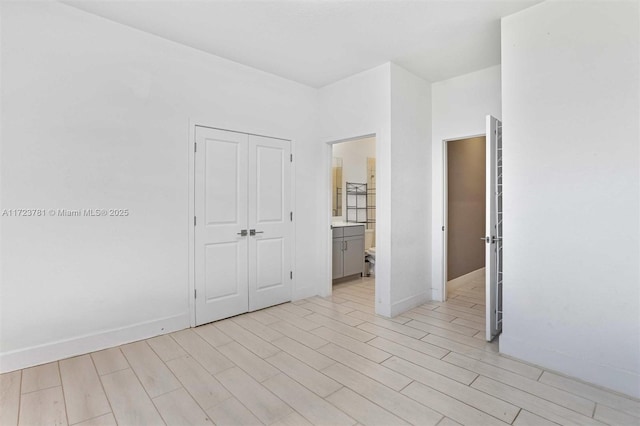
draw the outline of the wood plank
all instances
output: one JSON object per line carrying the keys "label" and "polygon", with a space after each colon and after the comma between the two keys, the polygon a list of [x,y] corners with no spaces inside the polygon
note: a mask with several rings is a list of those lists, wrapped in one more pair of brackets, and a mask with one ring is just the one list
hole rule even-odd
{"label": "wood plank", "polygon": [[316,349],[328,343],[326,340],[314,335],[291,324],[285,321],[282,321],[269,325],[279,331],[282,335],[297,341],[311,348]]}
{"label": "wood plank", "polygon": [[227,370],[216,375],[217,379],[244,405],[261,421],[267,424],[274,422],[292,412],[290,407],[263,386],[241,370],[236,367]]}
{"label": "wood plank", "polygon": [[274,345],[291,355],[297,359],[318,370],[322,370],[330,365],[334,364],[334,361],[322,354],[302,344],[287,337],[284,337],[273,342]]}
{"label": "wood plank", "polygon": [[112,348],[91,353],[91,355],[99,375],[104,375],[127,369],[130,367],[126,359],[121,352],[119,347]]}
{"label": "wood plank", "polygon": [[170,360],[186,356],[187,354],[181,346],[173,339],[168,335],[162,335],[146,340],[149,345],[160,358],[165,362]]}
{"label": "wood plank", "polygon": [[498,350],[490,344],[479,340],[469,336],[464,335],[448,330],[428,324],[423,323],[418,321],[412,320],[405,325],[413,327],[431,334],[433,334],[450,340],[480,349],[496,352]]}
{"label": "wood plank", "polygon": [[316,425],[325,425],[329,426],[340,425],[354,425],[356,421],[337,408],[306,388],[284,374],[280,374],[271,378],[263,383],[266,387],[312,423]]}
{"label": "wood plank", "polygon": [[232,397],[214,407],[206,410],[207,413],[216,426],[234,426],[243,425],[247,426],[262,425],[263,423],[259,420],[243,405],[235,398]]}
{"label": "wood plank", "polygon": [[[289,303],[284,303],[286,304],[278,305],[280,309],[301,317],[304,317],[311,314],[313,312],[300,306]],[[305,299],[305,303],[306,303],[310,300],[309,299]],[[326,303],[330,303],[332,302],[328,302]]]}
{"label": "wood plank", "polygon": [[443,416],[435,411],[357,372],[341,364],[335,364],[322,371],[326,374],[367,399],[375,403],[390,412],[410,423],[418,425],[435,425],[441,420]]}
{"label": "wood plank", "polygon": [[192,330],[188,329],[171,334],[171,337],[192,357],[197,361],[209,372],[213,374],[223,371],[234,366],[232,362],[210,345]]}
{"label": "wood plank", "polygon": [[557,426],[557,424],[527,411],[522,409],[513,424],[515,426]]}
{"label": "wood plank", "polygon": [[301,316],[292,313],[283,309],[279,306],[275,306],[277,307],[269,308],[268,310],[270,314],[278,318],[303,330],[308,331],[318,328],[320,325],[316,323],[310,321]]}
{"label": "wood plank", "polygon": [[523,362],[518,361],[490,352],[479,349],[438,336],[429,334],[421,340],[437,346],[495,366],[503,369],[523,376],[536,381],[542,373],[541,369],[529,365]]}
{"label": "wood plank", "polygon": [[117,426],[117,423],[112,413],[110,413],[79,423],[75,424],[74,426]]}
{"label": "wood plank", "polygon": [[560,406],[511,386],[507,385],[481,375],[472,385],[476,389],[506,401],[522,408],[532,413],[556,423],[570,425],[601,425],[603,424],[587,416],[583,415],[564,407]]}
{"label": "wood plank", "polygon": [[93,362],[89,354],[77,357],[71,358],[59,361],[60,370],[66,407],[68,421],[73,424],[94,418],[111,412],[111,410],[98,375]]}
{"label": "wood plank", "polygon": [[267,362],[250,351],[243,346],[236,342],[232,342],[226,345],[218,347],[218,349],[221,353],[231,360],[239,367],[259,382],[262,382],[267,379],[280,373],[280,371]]}
{"label": "wood plank", "polygon": [[153,398],[181,387],[180,383],[171,372],[160,358],[155,353],[145,341],[141,341],[121,346],[121,349],[136,375],[151,398]]}
{"label": "wood plank", "polygon": [[268,362],[293,379],[321,397],[326,397],[342,387],[340,384],[313,368],[302,362],[285,352],[281,352],[267,359]]}
{"label": "wood plank", "polygon": [[570,393],[552,387],[534,380],[529,379],[494,366],[456,353],[451,353],[443,359],[445,361],[514,387],[551,402],[556,403],[589,417],[591,416],[595,407],[594,402]]}
{"label": "wood plank", "polygon": [[300,306],[313,311],[328,318],[330,318],[343,323],[350,326],[356,326],[362,323],[363,321],[359,319],[337,311],[332,309],[327,308],[313,303],[308,303]]}
{"label": "wood plank", "polygon": [[439,312],[435,310],[426,309],[418,307],[411,310],[410,312],[416,313],[425,316],[431,317],[445,321],[452,321],[458,317],[450,314]]}
{"label": "wood plank", "polygon": [[410,397],[413,399],[462,424],[490,426],[489,425],[503,426],[507,424],[477,409],[463,403],[434,389],[417,382],[413,382],[404,389],[401,393]]}
{"label": "wood plank", "polygon": [[347,314],[355,309],[340,304],[336,304],[329,301],[323,299],[317,296],[306,299],[307,302],[316,304],[318,305],[332,310],[343,314]]}
{"label": "wood plank", "polygon": [[390,354],[371,346],[370,345],[351,338],[327,328],[322,327],[311,332],[335,344],[351,351],[375,362],[378,363],[383,361],[391,356]]}
{"label": "wood plank", "polygon": [[408,423],[379,406],[373,403],[349,389],[344,387],[326,399],[351,417],[355,419],[360,423],[365,425],[378,426],[408,425]]}
{"label": "wood plank", "polygon": [[362,342],[365,342],[376,337],[372,334],[354,327],[346,325],[343,323],[316,313],[315,313],[305,317],[309,320],[315,322],[335,331]]}
{"label": "wood plank", "polygon": [[167,361],[167,365],[186,389],[201,407],[206,410],[215,406],[230,398],[231,394],[220,384],[218,380],[214,377],[206,370],[194,359],[190,357],[186,357]]}
{"label": "wood plank", "polygon": [[[29,426],[44,425],[68,425],[67,421],[63,394],[61,385],[56,387],[50,387],[40,390],[30,392],[22,395],[19,414],[19,425]],[[41,373],[45,375],[50,374],[46,372]]]}
{"label": "wood plank", "polygon": [[282,337],[282,334],[274,329],[271,325],[269,326],[264,325],[253,319],[247,316],[242,315],[232,319],[234,322],[247,330],[259,336],[263,339],[270,342],[279,338]]}
{"label": "wood plank", "polygon": [[246,315],[262,324],[267,325],[271,324],[271,323],[279,321],[280,319],[268,313],[266,309],[260,310],[248,313]]}
{"label": "wood plank", "polygon": [[583,397],[601,404],[620,410],[640,418],[640,402],[630,399],[612,392],[610,392],[588,384],[556,374],[545,371],[539,379],[540,383],[545,383],[549,385]]}
{"label": "wood plank", "polygon": [[18,421],[18,417],[20,400],[20,391],[22,375],[22,371],[20,370],[8,373],[0,374],[0,425],[16,425]]}
{"label": "wood plank", "polygon": [[22,378],[21,393],[23,394],[54,387],[61,386],[58,363],[56,361],[22,370]]}
{"label": "wood plank", "polygon": [[199,426],[214,426],[214,424],[183,387],[179,389],[154,398],[153,401],[167,425],[179,425],[184,426],[188,425]]}
{"label": "wood plank", "polygon": [[368,343],[371,345],[396,356],[457,381],[467,385],[471,383],[477,376],[477,374],[438,359],[382,338],[378,337]]}
{"label": "wood plank", "polygon": [[262,358],[272,356],[279,351],[276,347],[233,322],[229,320],[225,320],[216,323],[216,327],[242,345]]}
{"label": "wood plank", "polygon": [[422,315],[412,312],[408,312],[403,314],[403,315],[425,324],[430,324],[430,325],[448,330],[467,336],[473,336],[479,330],[460,325],[454,324],[450,322]]}
{"label": "wood plank", "polygon": [[520,409],[510,404],[462,384],[458,382],[409,362],[396,357],[392,357],[381,364],[387,367],[432,388],[499,419],[504,422],[511,423],[516,417]]}
{"label": "wood plank", "polygon": [[[427,333],[412,327],[409,327],[395,320],[401,317],[391,318],[384,318],[379,316],[367,314],[358,311],[354,311],[348,315],[354,316],[367,322],[381,327],[386,328],[413,338],[419,339],[427,335]],[[405,322],[413,321],[407,317]]]}
{"label": "wood plank", "polygon": [[444,349],[426,342],[412,338],[400,333],[368,323],[365,323],[358,326],[358,328],[365,330],[371,333],[407,347],[437,358],[441,358],[448,354],[449,350]]}
{"label": "wood plank", "polygon": [[333,344],[330,344],[318,350],[322,353],[330,357],[336,361],[385,385],[397,391],[401,390],[410,383],[412,379],[396,372],[382,365],[367,359],[363,357]]}
{"label": "wood plank", "polygon": [[603,422],[610,425],[636,425],[640,425],[640,417],[632,416],[632,415],[606,406],[602,404],[596,404],[596,410],[595,408],[594,418]]}
{"label": "wood plank", "polygon": [[292,412],[292,413],[277,421],[268,426],[312,426],[312,423],[311,423],[297,412]]}
{"label": "wood plank", "polygon": [[144,424],[155,425],[159,425],[163,424],[162,418],[156,409],[153,403],[131,369],[127,369],[102,376],[101,379],[103,386],[117,422],[121,425],[139,425]]}
{"label": "wood plank", "polygon": [[209,344],[214,347],[225,345],[234,341],[231,337],[228,336],[220,330],[212,323],[205,325],[194,328],[193,331],[197,334]]}

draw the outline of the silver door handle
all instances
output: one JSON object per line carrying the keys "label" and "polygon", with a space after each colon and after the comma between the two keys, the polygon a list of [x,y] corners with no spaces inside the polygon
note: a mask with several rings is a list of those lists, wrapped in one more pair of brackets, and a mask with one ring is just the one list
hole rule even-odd
{"label": "silver door handle", "polygon": [[243,236],[247,236],[247,231],[246,229],[242,229],[241,232],[237,233],[237,235]]}
{"label": "silver door handle", "polygon": [[257,231],[254,229],[250,229],[250,231],[249,231],[251,236],[255,236],[257,234],[261,234],[265,232],[263,231]]}
{"label": "silver door handle", "polygon": [[346,241],[344,242],[345,246],[345,251],[348,250],[348,241]]}
{"label": "silver door handle", "polygon": [[484,241],[488,244],[492,244],[498,241],[503,239],[501,237],[491,236],[492,237],[486,236],[488,237],[481,237],[480,239]]}

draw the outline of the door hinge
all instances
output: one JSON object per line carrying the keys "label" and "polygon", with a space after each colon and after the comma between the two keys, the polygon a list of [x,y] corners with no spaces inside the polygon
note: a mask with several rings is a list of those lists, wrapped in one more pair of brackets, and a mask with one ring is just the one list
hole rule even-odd
{"label": "door hinge", "polygon": [[196,226],[196,221],[197,223],[196,217],[195,215],[194,218],[194,226]]}
{"label": "door hinge", "polygon": [[197,143],[194,142],[194,152],[197,152]]}
{"label": "door hinge", "polygon": [[290,154],[290,162],[293,162],[293,154]]}
{"label": "door hinge", "polygon": [[442,226],[442,231],[446,230],[445,229],[445,226]]}
{"label": "door hinge", "polygon": [[194,289],[194,299],[197,298],[197,289]]}
{"label": "door hinge", "polygon": [[293,279],[293,273],[294,272],[290,271],[290,279]]}
{"label": "door hinge", "polygon": [[293,221],[293,213],[291,210],[290,215],[290,221]]}

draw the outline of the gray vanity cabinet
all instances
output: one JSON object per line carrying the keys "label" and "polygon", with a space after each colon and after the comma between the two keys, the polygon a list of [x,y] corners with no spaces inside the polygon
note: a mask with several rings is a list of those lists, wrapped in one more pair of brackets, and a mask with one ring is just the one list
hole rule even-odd
{"label": "gray vanity cabinet", "polygon": [[333,279],[340,278],[351,275],[364,273],[364,240],[365,228],[363,224],[355,226],[333,227],[333,249],[332,253],[333,265],[333,271],[332,275]]}

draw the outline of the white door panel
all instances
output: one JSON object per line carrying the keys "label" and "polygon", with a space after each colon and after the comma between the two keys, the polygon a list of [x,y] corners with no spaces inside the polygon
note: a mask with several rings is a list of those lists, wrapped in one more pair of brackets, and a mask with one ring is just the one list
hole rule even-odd
{"label": "white door panel", "polygon": [[196,324],[202,324],[248,311],[247,238],[237,234],[243,229],[247,229],[247,149],[248,135],[200,127],[196,127],[196,141],[199,152],[195,157],[195,213],[200,222],[195,225],[195,286],[197,294],[196,299]]}
{"label": "white door panel", "polygon": [[503,281],[502,266],[503,246],[502,219],[503,221],[502,199],[502,122],[491,116],[487,116],[486,123],[486,230],[485,290],[486,304],[486,340],[490,341],[500,334],[502,329],[502,285]]}
{"label": "white door panel", "polygon": [[248,189],[249,193],[248,222],[250,231],[249,242],[249,310],[255,310],[291,300],[292,280],[290,275],[291,267],[290,171],[290,141],[250,135],[249,140],[249,150]]}

